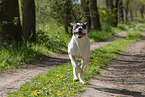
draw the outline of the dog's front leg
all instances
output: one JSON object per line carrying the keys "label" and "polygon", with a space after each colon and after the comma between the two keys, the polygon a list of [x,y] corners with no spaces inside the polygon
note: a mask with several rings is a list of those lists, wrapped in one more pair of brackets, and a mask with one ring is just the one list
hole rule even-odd
{"label": "dog's front leg", "polygon": [[73,73],[74,77],[73,80],[75,81],[79,80],[78,79],[76,75],[76,69],[77,71],[78,72],[82,74],[82,71],[80,67],[78,66],[76,62],[75,57],[74,57],[71,55],[69,55],[73,68]]}
{"label": "dog's front leg", "polygon": [[[89,58],[88,58],[81,60],[81,68],[83,72],[85,71],[87,67],[89,62]],[[78,76],[80,80],[80,82],[83,84],[87,84],[83,81],[82,76],[84,74],[80,74],[79,72]]]}
{"label": "dog's front leg", "polygon": [[87,69],[89,61],[89,58],[84,58],[86,59],[81,60],[81,68],[83,72]]}

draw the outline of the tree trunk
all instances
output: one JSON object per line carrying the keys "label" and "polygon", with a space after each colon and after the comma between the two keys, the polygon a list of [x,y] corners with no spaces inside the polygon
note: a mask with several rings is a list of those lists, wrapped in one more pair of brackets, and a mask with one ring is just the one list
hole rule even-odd
{"label": "tree trunk", "polygon": [[118,15],[119,1],[121,0],[106,0],[107,10],[108,17],[108,21],[109,25],[116,27],[118,23]]}
{"label": "tree trunk", "polygon": [[120,18],[121,18],[123,24],[124,22],[124,12],[123,8],[124,10],[123,4],[123,0],[120,0],[119,7]]}
{"label": "tree trunk", "polygon": [[131,8],[130,13],[131,22],[132,21],[134,21],[133,12]]}
{"label": "tree trunk", "polygon": [[143,18],[144,20],[144,6],[142,6],[140,10],[142,20]]}
{"label": "tree trunk", "polygon": [[69,27],[71,20],[71,15],[70,17],[72,8],[72,4],[71,0],[67,0],[65,4],[66,9],[65,7],[66,11],[65,9],[65,17],[64,21],[65,25],[64,23],[65,29],[65,33],[69,35],[70,36],[71,36],[71,32],[70,34],[68,28]]}
{"label": "tree trunk", "polygon": [[20,22],[19,9],[18,0],[2,0],[4,1],[0,1],[1,9],[0,14],[1,14],[0,18],[2,19],[0,19],[1,25],[1,33],[0,31],[2,41],[7,41],[11,42],[15,41],[17,42],[22,41],[22,30]]}
{"label": "tree trunk", "polygon": [[126,17],[125,15],[126,19],[126,22],[128,22],[128,11],[129,13],[128,9],[129,11],[129,6],[130,0],[127,0],[126,3],[125,11],[126,15],[125,13]]}
{"label": "tree trunk", "polygon": [[91,19],[89,9],[89,0],[82,0],[82,4],[84,12],[84,17],[86,17],[88,25],[87,23],[88,27],[89,31],[91,28]]}
{"label": "tree trunk", "polygon": [[23,13],[22,11],[23,15],[23,36],[25,40],[30,41],[35,41],[36,39],[36,21],[35,8],[35,4],[34,0],[22,0],[22,9]]}
{"label": "tree trunk", "polygon": [[1,43],[3,39],[2,32],[2,0],[0,0],[0,43]]}
{"label": "tree trunk", "polygon": [[100,30],[101,30],[101,27],[99,15],[97,7],[97,3],[96,0],[89,0],[90,16],[91,16],[91,29]]}
{"label": "tree trunk", "polygon": [[115,20],[113,24],[116,28],[117,27],[118,21],[118,15],[119,3],[120,0],[116,0],[116,3],[114,9],[115,14],[114,12],[115,16],[114,15],[115,19]]}

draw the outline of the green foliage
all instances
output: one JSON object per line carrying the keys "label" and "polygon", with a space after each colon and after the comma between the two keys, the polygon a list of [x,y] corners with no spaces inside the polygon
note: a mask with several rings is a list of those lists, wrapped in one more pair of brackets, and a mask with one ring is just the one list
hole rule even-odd
{"label": "green foliage", "polygon": [[0,71],[6,70],[12,67],[18,67],[20,65],[26,64],[32,62],[32,61],[42,57],[46,57],[44,55],[52,54],[57,53],[62,53],[67,50],[67,45],[70,40],[69,36],[67,35],[63,32],[64,28],[60,25],[58,25],[54,22],[50,22],[50,23],[45,25],[41,25],[39,26],[39,30],[37,30],[37,41],[33,43],[30,43],[26,41],[23,41],[17,48],[16,44],[12,44],[10,45],[6,43],[4,43],[4,46],[1,46],[0,53]]}
{"label": "green foliage", "polygon": [[118,28],[120,28],[122,30],[128,30],[129,28],[129,26],[124,24],[118,24]]}
{"label": "green foliage", "polygon": [[17,66],[25,64],[30,62],[31,59],[31,61],[35,59],[35,61],[37,57],[41,55],[39,52],[35,52],[35,51],[31,49],[31,45],[28,45],[30,44],[26,42],[22,44],[21,45],[20,47],[16,47],[15,44],[12,44],[10,45],[6,43],[4,43],[5,47],[2,47],[1,45],[0,54],[0,70],[5,70],[10,68],[11,67],[17,67]]}
{"label": "green foliage", "polygon": [[117,34],[117,32],[119,32],[127,30],[132,27],[134,27],[138,24],[140,23],[134,22],[130,22],[126,24],[119,24],[118,27],[108,27],[103,30],[100,31],[98,30],[99,31],[95,30],[88,33],[88,34],[91,41],[91,42],[100,41],[104,41],[108,39],[113,37],[113,36]]}
{"label": "green foliage", "polygon": [[127,34],[129,39],[133,39],[138,40],[142,38],[144,36],[139,32],[141,31],[143,27],[145,27],[144,23],[143,25],[140,26],[140,27],[133,29],[135,30],[127,31]]}
{"label": "green foliage", "polygon": [[136,17],[134,18],[136,22],[144,23],[145,21],[145,19],[143,19],[139,17]]}
{"label": "green foliage", "polygon": [[127,34],[129,39],[138,39],[138,40],[144,36],[138,32],[140,31],[128,31]]}
{"label": "green foliage", "polygon": [[[77,21],[82,19],[80,18],[84,15],[83,14],[81,5],[76,4],[72,5],[72,3],[68,5],[67,3],[69,3],[65,0],[49,0],[49,2],[45,0],[36,0],[36,9],[37,15],[36,13],[37,17],[36,15],[37,23],[40,24],[47,24],[47,22],[53,20],[51,19],[55,20],[55,22],[57,21],[58,23],[65,24],[66,22],[66,21],[67,17],[69,19],[67,20],[69,23],[72,22]],[[68,9],[67,11],[68,8],[70,10],[69,15],[67,15],[68,11],[67,13]]]}
{"label": "green foliage", "polygon": [[129,22],[125,24],[128,26],[130,27],[128,28],[132,28],[141,23],[139,22]]}
{"label": "green foliage", "polygon": [[113,34],[110,32],[104,30],[100,31],[99,30],[96,30],[92,31],[88,33],[89,37],[89,38],[93,40],[92,42],[97,41],[104,41],[109,38],[113,37]]}

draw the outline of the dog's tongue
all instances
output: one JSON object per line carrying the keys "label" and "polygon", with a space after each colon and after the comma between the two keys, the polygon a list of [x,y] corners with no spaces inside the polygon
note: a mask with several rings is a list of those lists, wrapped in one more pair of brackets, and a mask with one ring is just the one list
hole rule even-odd
{"label": "dog's tongue", "polygon": [[77,38],[81,38],[85,36],[83,33],[78,33],[76,34]]}

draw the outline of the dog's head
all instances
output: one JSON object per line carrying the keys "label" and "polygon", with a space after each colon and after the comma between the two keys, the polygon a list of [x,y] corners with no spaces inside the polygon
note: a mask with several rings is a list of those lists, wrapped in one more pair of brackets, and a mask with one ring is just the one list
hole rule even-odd
{"label": "dog's head", "polygon": [[73,28],[72,32],[75,36],[77,38],[82,38],[87,35],[87,22],[85,23],[70,23],[71,26],[73,26]]}

